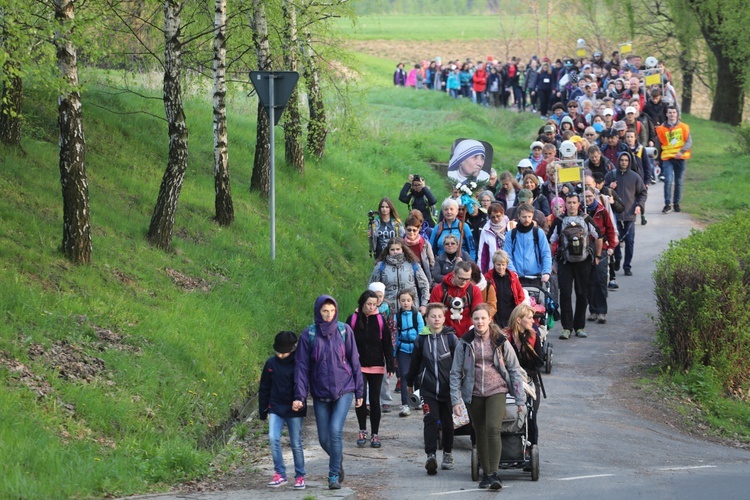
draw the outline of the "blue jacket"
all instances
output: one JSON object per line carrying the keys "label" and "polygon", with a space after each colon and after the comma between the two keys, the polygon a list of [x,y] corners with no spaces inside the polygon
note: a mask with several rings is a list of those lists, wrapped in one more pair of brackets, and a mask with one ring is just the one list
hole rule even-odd
{"label": "blue jacket", "polygon": [[[338,305],[332,297],[323,294],[315,301],[314,318],[315,335],[310,339],[310,327],[304,329],[299,338],[296,356],[295,375],[295,400],[305,401],[309,391],[316,399],[336,400],[345,394],[351,392],[355,393],[355,398],[363,398],[363,380],[356,343],[352,329],[344,323],[338,324]],[[336,314],[332,321],[324,322],[319,311],[326,301],[332,301],[336,307]],[[339,325],[344,331],[343,339],[339,329]]]}
{"label": "blue jacket", "polygon": [[281,359],[274,355],[268,359],[264,366],[260,381],[258,396],[259,400],[259,416],[263,421],[269,413],[273,413],[283,418],[300,417],[306,416],[306,405],[299,411],[291,410],[295,392],[294,387],[295,354],[293,351],[289,357]]}
{"label": "blue jacket", "polygon": [[[508,266],[510,270],[516,272],[520,277],[527,276],[535,276],[545,274],[551,274],[552,258],[549,244],[543,231],[539,227],[535,227],[530,231],[523,233],[515,228],[506,234],[504,249],[510,258]],[[537,232],[537,244],[535,245],[533,232]]]}
{"label": "blue jacket", "polygon": [[[430,240],[432,246],[435,253],[436,257],[444,253],[443,242],[444,237],[449,234],[453,234],[460,239],[460,223],[459,219],[455,219],[452,224],[448,224],[445,220],[441,221],[433,230]],[[472,230],[470,224],[464,223],[464,236],[461,245],[461,250],[466,251],[473,261],[476,259],[476,252]],[[442,226],[442,232],[440,229]]]}
{"label": "blue jacket", "polygon": [[[396,317],[397,337],[394,352],[394,357],[400,351],[411,355],[414,349],[414,344],[420,331],[424,328],[425,324],[421,314],[415,308],[411,311],[401,311]],[[416,325],[413,323],[416,317]]]}

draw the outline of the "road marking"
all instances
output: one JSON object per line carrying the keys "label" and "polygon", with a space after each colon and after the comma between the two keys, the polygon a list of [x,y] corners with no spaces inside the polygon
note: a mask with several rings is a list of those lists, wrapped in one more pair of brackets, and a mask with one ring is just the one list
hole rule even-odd
{"label": "road marking", "polygon": [[557,479],[561,481],[566,481],[584,479],[588,479],[606,477],[610,477],[616,475],[614,474],[601,474],[597,475],[593,475],[581,476],[562,478]]}
{"label": "road marking", "polygon": [[686,466],[680,467],[660,468],[656,470],[663,471],[673,471],[684,470],[699,469],[712,468],[716,468],[719,466],[713,465],[704,465],[700,466]]}

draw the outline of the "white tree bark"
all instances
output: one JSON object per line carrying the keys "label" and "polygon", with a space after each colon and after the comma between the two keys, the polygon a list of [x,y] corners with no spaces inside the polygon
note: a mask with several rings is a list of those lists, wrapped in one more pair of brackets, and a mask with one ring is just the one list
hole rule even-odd
{"label": "white tree bark", "polygon": [[226,108],[226,18],[226,0],[216,0],[215,4],[213,69],[214,79],[213,110],[214,138],[214,172],[215,194],[215,218],[219,225],[226,226],[232,223],[234,219],[234,212],[231,191],[228,158],[228,142]]}

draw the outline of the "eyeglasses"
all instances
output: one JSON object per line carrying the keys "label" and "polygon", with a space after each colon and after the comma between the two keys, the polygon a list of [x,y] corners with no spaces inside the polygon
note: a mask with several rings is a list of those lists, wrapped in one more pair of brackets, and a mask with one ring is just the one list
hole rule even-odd
{"label": "eyeglasses", "polygon": [[578,106],[575,105],[568,106],[569,109],[576,108],[577,110]]}
{"label": "eyeglasses", "polygon": [[448,242],[444,242],[443,244],[444,246],[448,246],[457,245],[457,243],[452,241]]}
{"label": "eyeglasses", "polygon": [[406,232],[418,232],[419,230],[418,228],[414,228],[410,227],[405,229]]}
{"label": "eyeglasses", "polygon": [[597,135],[594,133],[587,133],[583,135],[588,136],[592,137]]}
{"label": "eyeglasses", "polygon": [[458,282],[465,282],[470,280],[471,278],[471,276],[467,277],[461,277],[457,275],[454,274],[454,280]]}

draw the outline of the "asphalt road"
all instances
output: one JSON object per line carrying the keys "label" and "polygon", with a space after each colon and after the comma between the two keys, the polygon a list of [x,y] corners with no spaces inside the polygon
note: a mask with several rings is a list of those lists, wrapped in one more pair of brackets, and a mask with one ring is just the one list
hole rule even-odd
{"label": "asphalt road", "polygon": [[[503,475],[504,488],[498,493],[478,489],[470,474],[470,443],[468,437],[456,437],[454,455],[456,466],[454,471],[440,471],[436,477],[425,474],[421,416],[415,411],[410,417],[400,418],[396,412],[385,415],[381,425],[382,449],[356,448],[357,421],[352,410],[345,431],[346,489],[340,495],[368,499],[474,498],[500,494],[520,498],[681,498],[750,498],[750,452],[692,438],[665,424],[642,417],[627,408],[642,406],[632,400],[640,396],[628,380],[633,364],[648,364],[655,330],[654,319],[656,313],[651,275],[655,260],[670,240],[683,238],[689,234],[692,222],[683,214],[650,213],[648,226],[636,226],[636,247],[632,278],[618,273],[619,290],[610,294],[607,325],[588,324],[588,339],[559,340],[560,325],[549,334],[555,351],[553,372],[543,378],[549,398],[542,400],[539,417],[540,480],[532,483],[528,473],[506,471]],[[239,490],[211,494],[169,495],[173,498],[301,498],[307,495],[322,497],[330,494],[323,483],[327,469],[327,458],[318,447],[312,419],[308,417],[305,436],[305,449],[309,488],[304,492],[270,490],[262,486],[272,475],[272,467],[267,462],[238,485]],[[287,465],[291,465],[291,454],[287,453]]]}

